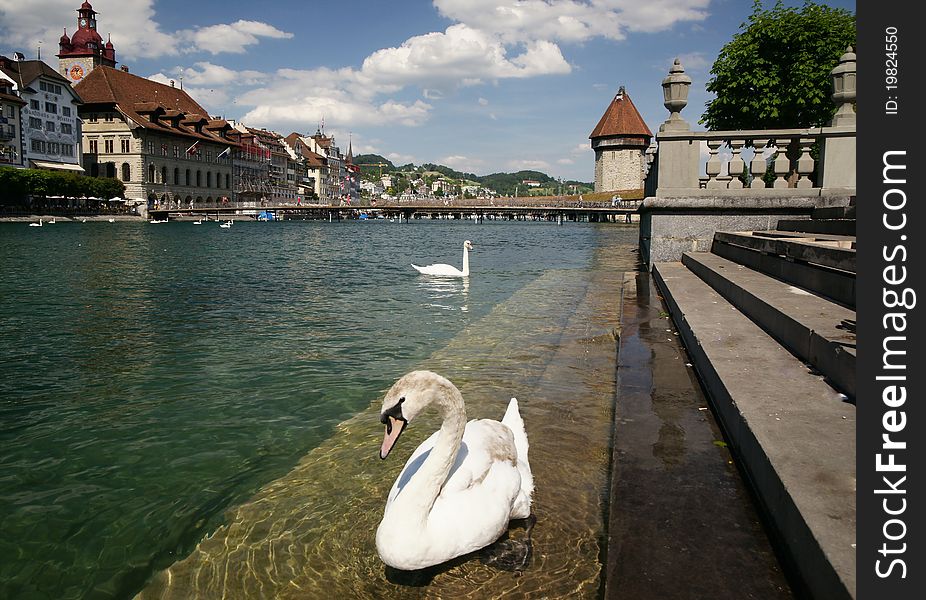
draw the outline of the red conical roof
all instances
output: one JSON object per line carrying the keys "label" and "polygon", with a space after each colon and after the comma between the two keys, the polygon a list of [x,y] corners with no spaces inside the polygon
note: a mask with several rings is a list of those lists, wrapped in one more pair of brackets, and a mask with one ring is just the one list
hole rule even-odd
{"label": "red conical roof", "polygon": [[615,136],[638,136],[653,137],[651,133],[641,116],[623,87],[619,91],[590,135],[590,139]]}

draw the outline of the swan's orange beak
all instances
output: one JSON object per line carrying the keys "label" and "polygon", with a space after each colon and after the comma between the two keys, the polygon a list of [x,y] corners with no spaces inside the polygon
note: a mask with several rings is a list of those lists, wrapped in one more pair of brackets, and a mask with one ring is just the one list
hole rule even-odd
{"label": "swan's orange beak", "polygon": [[398,419],[390,415],[384,415],[382,421],[385,425],[385,433],[383,442],[380,453],[381,459],[385,459],[407,425],[407,421],[403,419]]}

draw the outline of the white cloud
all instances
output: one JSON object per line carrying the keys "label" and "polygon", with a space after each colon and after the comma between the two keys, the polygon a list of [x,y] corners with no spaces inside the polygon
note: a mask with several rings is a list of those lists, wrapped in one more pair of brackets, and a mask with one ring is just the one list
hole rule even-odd
{"label": "white cloud", "polygon": [[477,103],[481,106],[486,106],[490,103],[489,102],[488,100],[482,97],[478,98]]}
{"label": "white cloud", "polygon": [[521,160],[511,160],[507,162],[507,166],[513,171],[526,170],[544,170],[550,168],[550,164],[543,160],[519,159]]}
{"label": "white cloud", "polygon": [[557,163],[563,165],[571,165],[575,163],[576,162],[572,159],[566,158],[562,158],[557,160]]}
{"label": "white cloud", "polygon": [[273,39],[287,39],[292,38],[293,34],[282,31],[271,25],[257,21],[239,20],[230,24],[219,24],[178,32],[179,37],[193,44],[193,48],[187,51],[205,51],[214,55],[221,53],[245,53],[249,47],[259,43],[259,37],[265,37]]}
{"label": "white cloud", "polygon": [[625,39],[627,31],[663,31],[682,21],[699,21],[707,18],[706,8],[711,0],[597,0],[590,2],[575,0],[434,0],[434,5],[443,16],[496,36],[508,43],[527,42],[539,40],[570,42],[582,42],[595,37],[602,37],[617,40]]}

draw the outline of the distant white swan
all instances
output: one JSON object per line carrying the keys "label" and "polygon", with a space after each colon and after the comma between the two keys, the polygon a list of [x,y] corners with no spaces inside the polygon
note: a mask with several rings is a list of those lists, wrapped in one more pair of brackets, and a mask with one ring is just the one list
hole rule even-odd
{"label": "distant white swan", "polygon": [[468,251],[473,249],[473,246],[469,240],[463,241],[463,267],[462,271],[448,264],[434,264],[422,267],[412,264],[411,266],[416,269],[419,273],[426,275],[457,277],[469,277],[469,266]]}
{"label": "distant white swan", "polygon": [[229,228],[232,226],[232,222],[233,221],[229,220],[225,222],[220,224],[220,227],[225,228]]}
{"label": "distant white swan", "polygon": [[109,218],[106,220],[110,223],[114,223],[115,221],[115,219],[113,218]]}
{"label": "distant white swan", "polygon": [[376,534],[376,549],[385,564],[401,570],[415,570],[442,563],[492,544],[508,529],[510,519],[530,518],[533,478],[528,461],[528,440],[516,399],[512,398],[502,421],[483,419],[466,422],[466,413],[461,393],[448,379],[429,371],[412,371],[398,380],[384,397],[381,418],[386,430],[379,457],[386,458],[406,426],[429,404],[435,404],[444,418],[441,428],[421,444],[411,456],[390,491],[382,520]]}
{"label": "distant white swan", "polygon": [[43,223],[41,217],[37,223],[33,222],[28,224],[31,227],[39,227],[43,226]]}
{"label": "distant white swan", "polygon": [[202,220],[201,219],[193,222],[193,225],[200,225],[202,224]]}

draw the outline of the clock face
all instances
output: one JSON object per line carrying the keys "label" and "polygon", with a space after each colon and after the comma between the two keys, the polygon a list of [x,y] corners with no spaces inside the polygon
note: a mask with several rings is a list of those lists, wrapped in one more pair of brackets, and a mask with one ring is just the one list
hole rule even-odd
{"label": "clock face", "polygon": [[67,71],[67,76],[73,81],[79,81],[83,78],[85,74],[84,70],[82,66],[78,64],[74,64],[69,67]]}
{"label": "clock face", "polygon": [[87,19],[83,18],[82,17],[79,21],[80,28],[81,27],[86,27],[87,23]]}

